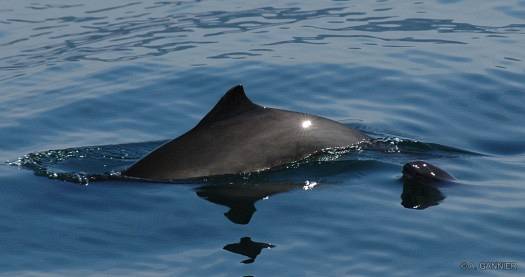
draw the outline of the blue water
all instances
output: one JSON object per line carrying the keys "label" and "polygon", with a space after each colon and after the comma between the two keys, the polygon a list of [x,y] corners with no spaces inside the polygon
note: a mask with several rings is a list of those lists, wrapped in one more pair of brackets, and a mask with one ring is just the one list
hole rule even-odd
{"label": "blue water", "polygon": [[[525,182],[525,51],[525,1],[280,1],[162,1],[49,1],[45,2],[5,0],[0,8],[0,157],[0,247],[0,274],[6,276],[40,274],[60,275],[297,276],[434,276],[523,275],[525,264]],[[122,180],[117,172],[167,139],[178,136],[194,126],[229,87],[242,82],[250,99],[263,105],[325,116],[366,132],[384,146],[378,151],[358,150],[331,158],[296,164],[261,174],[210,179],[179,184],[147,183]],[[457,179],[456,184],[417,192],[400,181],[402,164],[422,158],[443,168]],[[506,261],[517,264],[517,270],[482,270],[479,262]]]}

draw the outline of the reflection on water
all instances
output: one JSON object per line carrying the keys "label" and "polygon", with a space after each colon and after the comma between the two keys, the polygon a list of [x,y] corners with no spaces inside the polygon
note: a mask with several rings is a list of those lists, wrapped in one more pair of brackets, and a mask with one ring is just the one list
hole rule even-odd
{"label": "reflection on water", "polygon": [[438,188],[431,184],[427,184],[423,183],[404,180],[403,183],[403,191],[401,195],[402,200],[401,205],[406,208],[413,209],[417,209],[421,210],[433,206],[437,205],[446,198]]}
{"label": "reflection on water", "polygon": [[[33,1],[3,0],[0,17],[0,160],[21,158],[13,163],[50,179],[13,167],[0,166],[0,274],[9,276],[30,275],[243,276],[248,272],[258,276],[271,276],[280,271],[290,276],[346,276],[358,273],[363,276],[456,276],[460,260],[509,259],[524,263],[523,242],[525,131],[523,124],[524,83],[525,7],[522,0],[496,1],[440,0],[388,1],[194,1],[87,1],[79,0]],[[376,137],[388,137],[370,149],[357,150],[336,160],[320,158],[272,172],[186,185],[145,184],[120,179],[117,173],[163,142],[126,145],[122,143],[173,138],[191,128],[226,89],[239,82],[250,88],[252,99],[269,106],[317,114],[349,124]],[[418,159],[439,161],[465,185],[445,187],[398,182],[402,164]],[[251,265],[238,264],[240,257],[220,249],[224,246],[253,259],[257,243],[278,244]],[[308,192],[294,190],[294,184],[303,184],[307,179],[325,186]],[[233,198],[224,196],[230,186],[249,185]],[[286,187],[259,188],[264,184],[289,184],[291,192]],[[429,142],[472,151],[454,151]],[[91,185],[81,186],[60,181],[65,180]],[[429,259],[421,259],[422,250]]]}
{"label": "reflection on water", "polygon": [[261,253],[262,249],[267,249],[275,247],[274,245],[268,243],[252,241],[250,237],[241,238],[239,243],[228,244],[224,246],[223,250],[224,249],[228,251],[249,257],[250,258],[240,262],[246,264],[253,263],[258,255]]}
{"label": "reflection on water", "polygon": [[230,207],[230,210],[223,214],[232,222],[238,224],[248,224],[256,210],[255,206],[255,202],[275,194],[286,192],[294,189],[302,187],[302,185],[288,184],[287,183],[279,184],[268,183],[266,184],[239,184],[217,185],[209,185],[200,187],[196,189],[196,194],[200,197],[214,203],[225,206]]}

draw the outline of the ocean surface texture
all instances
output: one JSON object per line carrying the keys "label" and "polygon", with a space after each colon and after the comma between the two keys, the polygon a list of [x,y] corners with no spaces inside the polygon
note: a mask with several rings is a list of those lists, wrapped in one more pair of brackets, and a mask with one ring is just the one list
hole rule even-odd
{"label": "ocean surface texture", "polygon": [[[0,275],[90,276],[95,275],[152,276],[523,276],[525,270],[525,1],[430,0],[382,1],[48,1],[2,0],[0,10]],[[358,147],[345,152],[333,152],[267,172],[205,179],[177,184],[136,182],[120,178],[120,171],[162,143],[191,129],[229,88],[241,82],[252,101],[267,106],[321,115],[364,131],[375,139],[372,148]],[[411,186],[400,179],[403,163],[424,159],[453,175],[457,182],[441,186]],[[491,267],[489,262],[502,262],[505,267]]]}

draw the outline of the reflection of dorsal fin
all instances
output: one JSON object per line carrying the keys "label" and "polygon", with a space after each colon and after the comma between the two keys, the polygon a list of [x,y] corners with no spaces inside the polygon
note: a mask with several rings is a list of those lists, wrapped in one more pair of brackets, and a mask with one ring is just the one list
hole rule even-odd
{"label": "reflection of dorsal fin", "polygon": [[205,117],[201,120],[197,126],[201,126],[207,124],[223,120],[234,116],[247,111],[255,109],[260,107],[252,102],[245,94],[242,85],[237,85],[228,90],[225,94]]}

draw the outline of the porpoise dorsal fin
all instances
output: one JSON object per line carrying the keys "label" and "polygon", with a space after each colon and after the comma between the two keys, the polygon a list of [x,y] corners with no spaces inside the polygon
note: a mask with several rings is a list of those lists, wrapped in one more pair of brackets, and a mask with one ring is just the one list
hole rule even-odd
{"label": "porpoise dorsal fin", "polygon": [[227,91],[224,95],[218,102],[198,124],[197,126],[200,126],[220,121],[254,109],[261,108],[261,106],[254,104],[246,95],[242,86],[243,85],[236,85]]}

